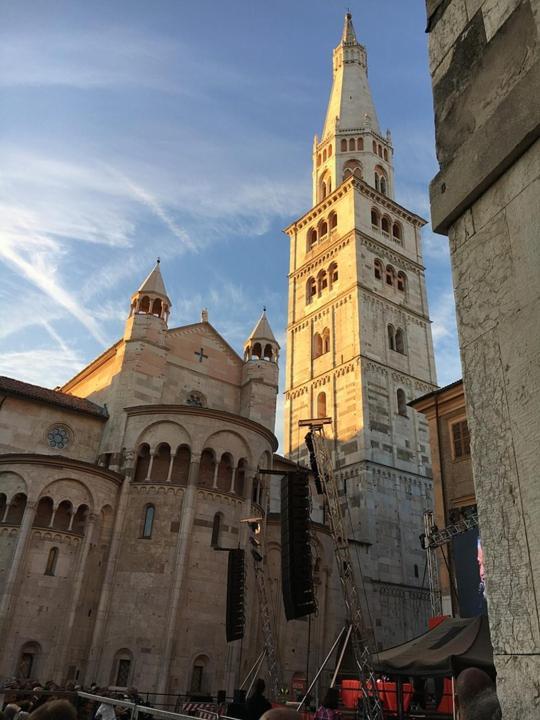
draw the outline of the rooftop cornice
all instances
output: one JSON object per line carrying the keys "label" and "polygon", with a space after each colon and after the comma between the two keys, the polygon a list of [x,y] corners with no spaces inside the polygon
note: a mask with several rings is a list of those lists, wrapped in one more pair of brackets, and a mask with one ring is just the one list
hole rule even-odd
{"label": "rooftop cornice", "polygon": [[41,454],[33,453],[7,453],[0,455],[0,464],[26,464],[51,466],[61,468],[67,468],[99,476],[111,481],[120,486],[124,480],[123,475],[120,474],[95,464],[60,455]]}
{"label": "rooftop cornice", "polygon": [[125,411],[128,417],[140,415],[173,414],[205,417],[225,421],[242,426],[264,437],[271,445],[273,452],[278,449],[278,441],[274,434],[266,427],[250,419],[227,411],[210,408],[204,408],[186,405],[170,404],[154,404],[152,405],[143,405],[127,407]]}
{"label": "rooftop cornice", "polygon": [[59,388],[64,392],[68,392],[69,388],[82,380],[110,359],[116,355],[118,349],[124,341],[120,339],[107,349],[100,355],[93,360],[85,367],[63,385]]}
{"label": "rooftop cornice", "polygon": [[293,232],[301,229],[311,222],[318,218],[323,212],[331,208],[336,201],[354,189],[358,190],[363,196],[367,197],[376,202],[380,206],[384,207],[403,219],[420,228],[427,224],[428,221],[416,214],[409,211],[394,200],[379,192],[365,181],[351,175],[338,186],[330,195],[307,212],[296,221],[292,223],[282,231],[290,236]]}

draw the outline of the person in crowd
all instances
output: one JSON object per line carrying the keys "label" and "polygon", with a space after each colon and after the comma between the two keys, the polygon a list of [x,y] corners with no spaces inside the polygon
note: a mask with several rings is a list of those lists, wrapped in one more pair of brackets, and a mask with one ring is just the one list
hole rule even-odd
{"label": "person in crowd", "polygon": [[494,689],[487,689],[477,695],[470,703],[466,711],[465,720],[501,720],[502,716],[502,711],[496,693]]}
{"label": "person in crowd", "polygon": [[315,713],[315,720],[341,720],[341,714],[338,709],[339,699],[339,690],[335,686],[328,689],[322,703]]}
{"label": "person in crowd", "polygon": [[247,720],[259,720],[263,713],[272,708],[271,704],[264,695],[265,687],[265,683],[262,678],[258,678],[255,683],[253,692],[246,702],[246,716]]}
{"label": "person in crowd", "polygon": [[299,716],[298,712],[289,708],[283,707],[278,707],[267,711],[262,715],[261,720],[298,720]]}
{"label": "person in crowd", "polygon": [[59,699],[46,702],[30,714],[28,720],[77,720],[77,714],[73,705],[68,700]]}
{"label": "person in crowd", "polygon": [[[114,704],[111,697],[111,702],[102,702],[98,707],[96,712],[94,716],[94,720],[116,720],[116,713]],[[100,692],[98,692],[99,688],[96,688],[96,694],[103,694]]]}
{"label": "person in crowd", "polygon": [[488,693],[496,697],[495,686],[493,680],[484,670],[475,667],[471,667],[462,671],[458,676],[455,687],[455,702],[458,720],[471,720],[470,708],[476,704],[479,696]]}
{"label": "person in crowd", "polygon": [[233,698],[233,702],[228,704],[227,712],[227,716],[233,718],[237,720],[246,720],[246,700],[245,696],[246,692],[245,690],[234,690]]}
{"label": "person in crowd", "polygon": [[4,709],[4,720],[13,720],[20,711],[20,706],[14,703],[8,703]]}

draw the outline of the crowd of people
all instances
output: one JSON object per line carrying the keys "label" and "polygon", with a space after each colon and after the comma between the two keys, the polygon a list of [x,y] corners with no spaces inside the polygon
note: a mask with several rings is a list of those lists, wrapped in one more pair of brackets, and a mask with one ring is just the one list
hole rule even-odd
{"label": "crowd of people", "polygon": [[[107,688],[100,688],[94,683],[88,689],[71,682],[62,688],[51,681],[44,684],[28,681],[19,681],[14,679],[6,683],[0,691],[0,720],[130,720],[132,711],[130,705],[121,705],[125,702],[149,707],[133,686],[124,693],[112,692]],[[456,716],[458,720],[501,720],[501,710],[492,678],[482,670],[474,667],[463,670],[457,678],[455,686]],[[284,707],[274,707],[266,697],[264,680],[258,679],[249,698],[236,696],[234,702],[229,704],[222,714],[241,720],[298,720],[299,716],[295,709]],[[335,687],[328,690],[323,701],[315,712],[313,720],[343,720],[339,707],[339,690]],[[93,702],[80,697],[79,691],[108,698],[111,702]],[[143,720],[149,720],[150,715],[138,715]]]}

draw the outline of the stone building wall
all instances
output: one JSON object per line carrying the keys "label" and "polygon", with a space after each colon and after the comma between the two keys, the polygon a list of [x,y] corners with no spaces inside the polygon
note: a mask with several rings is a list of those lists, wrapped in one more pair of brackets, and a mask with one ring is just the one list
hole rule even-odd
{"label": "stone building wall", "polygon": [[539,298],[540,258],[538,251],[540,176],[540,79],[539,4],[534,0],[456,0],[443,2],[429,1],[430,65],[433,85],[438,157],[441,169],[430,185],[434,229],[449,236],[467,409],[471,434],[473,473],[482,532],[490,622],[498,679],[498,690],[505,718],[536,718],[539,712],[540,642],[540,557],[538,472],[540,439]]}

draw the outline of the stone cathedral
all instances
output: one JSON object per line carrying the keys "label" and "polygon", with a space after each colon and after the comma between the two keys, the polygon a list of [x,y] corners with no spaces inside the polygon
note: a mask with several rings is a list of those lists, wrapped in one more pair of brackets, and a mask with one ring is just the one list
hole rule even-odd
{"label": "stone cathedral", "polygon": [[369,87],[366,50],[357,40],[350,13],[346,16],[341,41],[333,52],[333,82],[321,139],[315,137],[313,147],[313,207],[286,230],[290,240],[289,304],[287,337],[285,451],[289,458],[306,463],[305,429],[298,426],[299,419],[328,416],[333,419],[329,433],[337,476],[350,514],[353,538],[365,578],[379,646],[392,644],[425,628],[427,608],[425,594],[419,590],[425,559],[419,544],[423,511],[432,505],[429,437],[425,419],[407,406],[409,401],[435,387],[436,378],[421,245],[421,229],[425,221],[396,202],[394,189],[393,150],[390,133],[382,134]]}
{"label": "stone cathedral", "polygon": [[395,202],[391,137],[381,135],[367,80],[366,51],[357,41],[350,14],[334,55],[334,78],[323,134],[313,147],[313,209],[287,228],[291,249],[286,376],[285,457],[276,454],[275,419],[280,349],[264,311],[238,355],[210,322],[206,311],[190,325],[172,327],[172,304],[158,263],[127,302],[123,336],[73,378],[54,390],[3,377],[0,385],[0,677],[77,682],[201,697],[237,687],[262,650],[260,618],[252,565],[246,569],[246,628],[244,640],[227,644],[225,634],[227,548],[250,548],[247,518],[259,518],[268,594],[275,619],[283,682],[292,695],[323,660],[345,619],[330,536],[320,499],[314,498],[312,519],[317,616],[286,623],[281,597],[279,476],[264,474],[265,469],[286,470],[308,461],[298,420],[329,415],[336,472],[351,519],[351,538],[361,563],[379,646],[392,644],[425,630],[428,604],[422,581],[424,558],[418,542],[424,508],[432,506],[427,424],[406,403],[434,387],[435,373],[421,253],[421,219]]}

